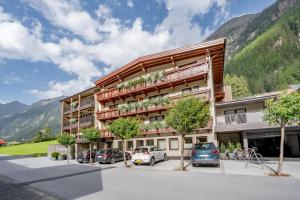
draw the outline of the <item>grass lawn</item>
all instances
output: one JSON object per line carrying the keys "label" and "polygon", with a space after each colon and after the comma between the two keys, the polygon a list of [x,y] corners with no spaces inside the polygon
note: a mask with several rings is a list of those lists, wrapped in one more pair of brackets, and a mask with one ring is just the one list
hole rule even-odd
{"label": "grass lawn", "polygon": [[57,141],[55,140],[50,140],[52,141],[48,141],[37,143],[33,143],[25,144],[15,145],[0,147],[0,154],[9,155],[33,155],[42,154],[46,154],[48,150],[48,145],[53,144],[57,144]]}

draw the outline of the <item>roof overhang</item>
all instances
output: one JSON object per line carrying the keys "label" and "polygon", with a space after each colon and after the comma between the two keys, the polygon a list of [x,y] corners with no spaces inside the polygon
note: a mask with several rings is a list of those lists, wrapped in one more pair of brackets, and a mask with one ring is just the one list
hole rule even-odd
{"label": "roof overhang", "polygon": [[223,76],[224,62],[225,48],[226,38],[221,38],[216,40],[200,43],[189,45],[183,47],[165,51],[144,56],[138,58],[134,60],[114,71],[108,74],[95,82],[96,86],[101,87],[115,82],[134,73],[138,72],[142,70],[160,65],[169,63],[173,63],[177,61],[194,57],[199,56],[203,56],[209,54],[212,60],[213,71],[214,77],[214,81],[215,85],[223,84]]}

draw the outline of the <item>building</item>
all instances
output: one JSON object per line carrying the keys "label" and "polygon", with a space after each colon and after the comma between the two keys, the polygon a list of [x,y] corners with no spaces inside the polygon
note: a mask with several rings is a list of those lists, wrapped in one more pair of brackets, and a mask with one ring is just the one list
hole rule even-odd
{"label": "building", "polygon": [[[76,148],[79,148],[85,149],[89,148],[89,144],[81,139],[80,129],[85,128],[91,127],[95,127],[95,94],[97,91],[97,87],[93,87],[86,90],[68,97],[61,100],[61,132],[67,132],[76,135],[76,139],[75,151],[81,150]],[[77,155],[77,153],[74,154]]]}
{"label": "building", "polygon": [[[232,100],[231,88],[223,86],[223,76],[225,39],[219,39],[213,41],[197,44],[140,57],[134,60],[96,81],[94,87],[64,99],[61,102],[61,119],[62,123],[61,130],[77,135],[77,140],[75,150],[75,156],[80,149],[89,149],[88,143],[81,138],[80,129],[86,127],[96,127],[101,133],[101,139],[92,147],[98,149],[112,147],[122,149],[122,141],[109,132],[107,128],[112,121],[120,117],[138,116],[143,122],[143,130],[140,135],[126,142],[126,150],[131,151],[137,147],[147,145],[156,145],[165,150],[170,157],[176,157],[180,155],[180,142],[181,138],[178,133],[164,123],[164,117],[168,108],[167,102],[176,100],[185,94],[192,94],[210,103],[212,120],[208,123],[206,127],[186,136],[184,140],[185,155],[190,155],[190,150],[196,142],[213,142],[217,145],[233,142],[239,142],[245,147],[257,146],[264,156],[276,156],[279,149],[279,140],[280,132],[279,127],[268,125],[263,119],[263,111],[265,107],[265,100],[279,96],[279,92],[268,93],[261,95]],[[299,127],[288,127],[286,141],[286,155],[293,156],[300,156],[300,132]],[[294,91],[299,91],[299,85],[293,85],[288,88]]]}
{"label": "building", "polygon": [[[96,95],[96,102],[97,116],[96,125],[102,133],[108,147],[122,148],[121,141],[110,133],[107,128],[112,121],[120,117],[137,116],[142,119],[144,128],[141,134],[133,139],[126,142],[126,151],[132,151],[135,147],[156,145],[165,150],[169,156],[180,156],[180,137],[178,133],[164,123],[164,117],[168,108],[164,103],[166,101],[175,101],[184,94],[192,94],[210,103],[211,107],[211,116],[215,116],[215,102],[222,101],[225,95],[223,84],[223,67],[224,61],[225,39],[219,39],[213,41],[191,45],[180,48],[149,55],[138,58],[96,81],[95,83],[99,91]],[[197,142],[215,142],[217,145],[217,138],[214,131],[215,117],[205,128],[197,130],[194,134],[186,135],[184,148],[187,150],[185,154],[189,155],[193,144]]]}
{"label": "building", "polygon": [[[265,100],[276,97],[281,93],[279,92],[272,92],[260,95],[248,97],[236,100],[216,103],[216,123],[215,130],[219,143],[226,143],[230,141],[235,143],[240,142],[245,147],[257,147],[261,154],[267,157],[274,157],[279,155],[280,141],[280,128],[277,126],[270,126],[263,118],[263,114],[265,107]],[[300,156],[300,126],[291,126],[286,128],[285,151],[285,156],[291,157]],[[290,87],[291,90],[298,91],[295,85]]]}
{"label": "building", "polygon": [[4,146],[8,144],[5,142],[6,141],[0,138],[0,146]]}

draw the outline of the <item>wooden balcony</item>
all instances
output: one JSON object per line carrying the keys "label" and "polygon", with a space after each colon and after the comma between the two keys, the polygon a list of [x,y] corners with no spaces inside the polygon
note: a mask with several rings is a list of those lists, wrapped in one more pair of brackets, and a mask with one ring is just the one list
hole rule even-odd
{"label": "wooden balcony", "polygon": [[[114,119],[121,117],[124,117],[136,115],[141,115],[156,112],[161,112],[166,110],[171,106],[153,105],[146,109],[135,109],[131,111],[123,112],[117,109],[111,109],[97,112],[97,119],[101,121],[109,120]],[[204,90],[192,93],[194,95],[200,98],[202,98],[206,101],[210,101],[210,90],[208,89],[206,90]],[[181,95],[178,95],[170,98],[172,99],[170,100],[175,101],[181,97]]]}
{"label": "wooden balcony", "polygon": [[89,108],[94,107],[95,103],[94,99],[93,98],[89,98],[87,99],[83,99],[80,103],[80,108],[81,110]]}
{"label": "wooden balcony", "polygon": [[192,81],[198,80],[202,78],[206,78],[209,69],[208,66],[208,62],[198,62],[181,68],[175,69],[166,73],[166,75],[164,79],[155,83],[145,83],[132,88],[126,89],[120,89],[114,88],[97,94],[97,101],[102,102],[128,97],[127,96],[139,94],[143,94],[160,89],[172,87]]}
{"label": "wooden balcony", "polygon": [[82,110],[89,108],[94,108],[95,104],[95,102],[93,98],[89,98],[87,99],[83,99],[80,103],[80,105],[78,105],[74,108],[69,105],[65,105],[63,111],[64,115],[70,114],[72,112],[77,112],[79,109]]}
{"label": "wooden balcony", "polygon": [[[162,134],[171,133],[175,134],[176,133],[175,129],[174,129],[170,127],[168,128],[163,128],[151,130],[145,131],[140,132],[140,135],[151,135],[155,134],[157,135]],[[116,137],[110,132],[108,131],[110,130],[105,129],[101,129],[102,138],[107,138]],[[197,129],[199,130],[208,129],[212,129],[212,123],[213,125],[212,121],[209,121],[206,127],[204,128]]]}
{"label": "wooden balcony", "polygon": [[[94,125],[94,117],[92,116],[88,117],[86,117],[80,118],[79,122],[80,122],[79,126],[80,128],[85,127],[90,127]],[[63,124],[63,130],[69,130],[70,128],[73,129],[77,129],[78,127],[78,122],[74,123],[71,123],[67,122]]]}

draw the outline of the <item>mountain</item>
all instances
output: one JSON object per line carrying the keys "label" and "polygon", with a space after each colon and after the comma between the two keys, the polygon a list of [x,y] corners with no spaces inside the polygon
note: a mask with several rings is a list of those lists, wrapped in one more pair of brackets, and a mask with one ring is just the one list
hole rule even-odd
{"label": "mountain", "polygon": [[223,25],[205,40],[213,39],[219,37],[227,37],[225,68],[225,74],[234,75],[245,78],[248,84],[251,94],[263,93],[287,88],[289,84],[300,83],[300,0],[278,0],[272,5],[260,13],[242,16],[234,18]]}
{"label": "mountain", "polygon": [[26,109],[21,112],[18,112],[11,116],[0,120],[0,138],[3,138],[7,140],[27,140],[33,138],[36,132],[42,129],[46,126],[50,127],[52,130],[52,135],[58,132],[60,128],[60,104],[59,100],[63,97],[58,97],[58,98],[42,100],[31,105],[26,107]]}
{"label": "mountain", "polygon": [[12,102],[4,104],[1,104],[0,102],[0,121],[5,118],[9,117],[19,112],[21,112],[25,110],[28,106],[28,105],[21,103],[17,101],[12,101]]}

